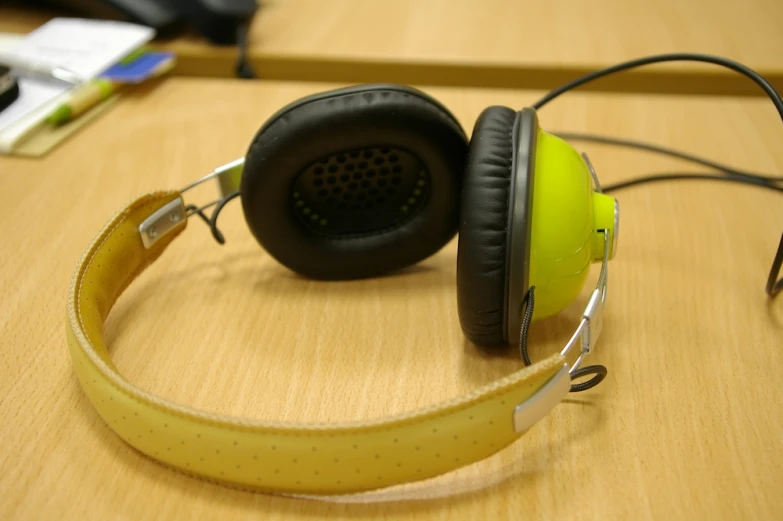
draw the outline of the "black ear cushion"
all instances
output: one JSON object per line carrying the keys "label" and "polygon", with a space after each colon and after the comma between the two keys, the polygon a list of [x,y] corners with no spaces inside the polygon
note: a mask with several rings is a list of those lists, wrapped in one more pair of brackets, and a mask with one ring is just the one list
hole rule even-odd
{"label": "black ear cushion", "polygon": [[[299,274],[318,279],[352,279],[378,275],[414,264],[437,252],[456,235],[459,224],[459,202],[463,172],[468,149],[467,137],[455,117],[438,102],[418,90],[396,85],[370,85],[337,90],[302,99],[278,112],[257,133],[246,156],[241,185],[242,206],[249,228],[258,241],[276,260]],[[309,224],[296,207],[302,175],[324,175],[318,179],[311,178],[321,196],[344,208],[346,195],[332,196],[340,186],[356,189],[355,179],[379,200],[378,189],[393,192],[394,186],[380,183],[410,184],[406,192],[397,193],[393,209],[387,201],[383,210],[373,207],[366,200],[355,214],[346,213],[352,209],[335,210],[328,227],[339,218],[344,227],[362,229],[360,233],[326,233]],[[358,177],[361,153],[371,149],[386,154],[390,162],[398,159],[388,151],[399,150],[415,167],[410,175],[397,164],[387,163],[399,173],[396,180],[386,167],[387,181],[380,181],[373,168],[371,156],[363,174],[374,179]],[[382,211],[410,212],[375,228],[369,225]],[[337,160],[345,162],[353,169],[333,175],[323,167],[338,169]],[[414,192],[422,197],[408,210],[406,198]],[[416,183],[425,184],[425,195]],[[317,222],[314,211],[308,215]],[[405,175],[424,177],[406,179]],[[354,198],[350,203],[360,206]]]}
{"label": "black ear cushion", "polygon": [[483,111],[476,123],[471,141],[462,192],[457,268],[457,286],[458,310],[461,326],[465,335],[476,344],[487,346],[503,344],[506,280],[507,236],[510,183],[513,160],[513,133],[517,112],[505,107],[489,107]]}

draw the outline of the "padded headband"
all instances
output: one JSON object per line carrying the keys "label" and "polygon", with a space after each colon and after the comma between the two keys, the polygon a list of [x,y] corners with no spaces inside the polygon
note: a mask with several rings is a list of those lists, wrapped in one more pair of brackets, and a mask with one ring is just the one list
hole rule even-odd
{"label": "padded headband", "polygon": [[69,349],[79,382],[101,417],[128,444],[152,458],[190,474],[238,486],[278,493],[331,494],[358,492],[432,477],[480,460],[511,444],[566,396],[569,388],[568,364],[560,353],[449,402],[392,417],[359,422],[333,424],[295,424],[242,419],[199,411],[146,392],[126,380],[111,361],[103,335],[104,322],[122,291],[161,255],[170,242],[187,227],[185,208],[179,191],[151,193],[133,201],[112,218],[87,249],[72,279],[68,303],[67,337]]}

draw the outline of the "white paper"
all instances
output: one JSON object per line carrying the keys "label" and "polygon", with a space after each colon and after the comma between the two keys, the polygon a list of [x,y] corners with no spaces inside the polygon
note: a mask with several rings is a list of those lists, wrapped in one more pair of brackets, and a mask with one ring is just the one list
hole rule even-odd
{"label": "white paper", "polygon": [[0,131],[12,124],[16,121],[30,113],[36,108],[46,104],[61,94],[65,93],[68,90],[61,84],[47,84],[42,82],[19,79],[19,96],[15,102],[0,113]]}
{"label": "white paper", "polygon": [[93,78],[131,52],[151,40],[154,35],[154,29],[144,26],[123,22],[69,18],[55,18],[30,33],[21,41],[7,51],[12,56],[36,63],[61,66],[74,72],[84,78]]}
{"label": "white paper", "polygon": [[[155,35],[153,28],[122,22],[56,17],[0,52],[0,62],[3,55],[9,54],[16,58],[39,64],[58,65],[74,72],[85,79],[92,79],[130,53],[150,41]],[[22,77],[20,81],[20,97],[10,106],[0,113],[0,132],[9,132],[0,139],[0,152],[7,151],[19,137],[24,134],[26,128],[32,128],[46,118],[54,105],[64,98],[70,87],[66,84]],[[18,123],[18,128],[9,128]]]}

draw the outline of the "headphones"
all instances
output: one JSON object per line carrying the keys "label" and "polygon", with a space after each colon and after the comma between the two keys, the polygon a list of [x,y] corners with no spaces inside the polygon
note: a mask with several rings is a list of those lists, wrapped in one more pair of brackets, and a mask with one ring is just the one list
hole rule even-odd
{"label": "headphones", "polygon": [[[540,128],[536,108],[488,107],[478,117],[470,141],[449,110],[427,94],[405,85],[375,84],[338,89],[302,98],[276,112],[255,134],[245,157],[227,164],[180,190],[155,192],[133,199],[106,224],[84,254],[72,279],[68,302],[67,338],[77,378],[96,411],[124,441],[155,460],[190,474],[241,487],[288,494],[339,494],[357,492],[433,477],[485,458],[517,440],[571,391],[580,391],[599,383],[606,373],[604,366],[580,367],[598,340],[607,293],[608,262],[616,255],[620,213],[617,200],[603,193],[590,161],[564,140]],[[185,230],[190,216],[197,215],[208,221],[218,242],[224,241],[215,224],[221,207],[239,196],[248,227],[259,244],[282,265],[303,276],[323,280],[343,280],[380,276],[415,264],[434,254],[459,234],[456,287],[460,325],[467,339],[482,347],[519,343],[527,367],[470,393],[441,404],[388,418],[338,424],[291,424],[240,419],[196,410],[148,393],[124,379],[111,362],[101,329],[119,294]],[[600,274],[576,330],[562,351],[531,365],[525,348],[530,321],[556,314],[575,301],[584,288],[592,264],[600,264]],[[184,192],[209,179],[217,179],[222,197],[202,208],[185,204]],[[593,373],[591,381],[571,386],[571,379]],[[572,364],[566,357],[575,347],[579,354]],[[213,204],[216,210],[210,219],[202,211]]]}

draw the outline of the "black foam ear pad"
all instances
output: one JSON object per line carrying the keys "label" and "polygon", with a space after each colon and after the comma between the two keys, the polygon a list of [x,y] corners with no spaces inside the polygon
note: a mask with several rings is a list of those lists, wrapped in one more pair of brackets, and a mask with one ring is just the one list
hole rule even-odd
{"label": "black foam ear pad", "polygon": [[468,145],[466,135],[453,115],[439,103],[419,90],[394,85],[370,85],[331,91],[299,100],[278,112],[257,132],[246,157],[241,184],[242,207],[248,226],[259,243],[278,261],[299,274],[320,279],[351,279],[378,275],[417,263],[440,249],[457,234],[461,185]]}
{"label": "black foam ear pad", "polygon": [[457,268],[457,290],[459,318],[464,334],[472,341],[480,345],[496,345],[504,343],[504,321],[506,276],[508,213],[511,173],[513,162],[513,133],[517,112],[505,107],[489,107],[482,112],[475,125],[471,140],[462,193]]}

